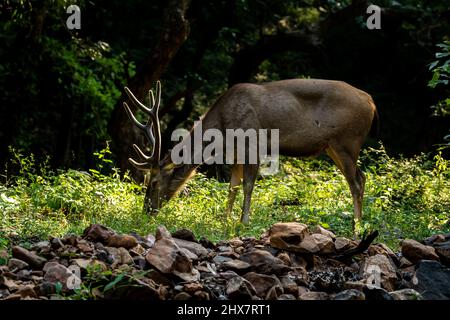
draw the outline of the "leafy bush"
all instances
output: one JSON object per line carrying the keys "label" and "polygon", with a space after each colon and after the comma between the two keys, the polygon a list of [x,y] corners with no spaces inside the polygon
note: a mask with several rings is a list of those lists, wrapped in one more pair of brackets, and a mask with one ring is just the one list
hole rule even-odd
{"label": "leafy bush", "polygon": [[[240,235],[258,236],[272,224],[279,221],[298,221],[313,226],[319,224],[334,231],[339,235],[352,237],[353,204],[345,178],[331,162],[323,159],[305,160],[290,158],[282,159],[280,171],[275,175],[258,179],[253,196],[250,226],[244,227],[238,223],[241,210],[242,192],[238,195],[232,216],[227,218],[225,213],[228,185],[206,177],[199,173],[187,185],[186,189],[164,207],[156,218],[145,215],[142,211],[144,188],[131,180],[126,173],[122,178],[116,169],[112,169],[106,174],[94,169],[91,173],[72,170],[53,172],[42,166],[37,167],[32,156],[26,157],[16,151],[14,159],[22,164],[20,176],[8,177],[0,187],[1,239],[14,232],[23,238],[35,237],[58,236],[68,233],[79,233],[91,223],[102,223],[122,233],[133,231],[143,234],[153,232],[157,226],[163,224],[172,231],[184,227],[192,230],[199,237],[203,236],[215,241]],[[367,177],[362,229],[380,230],[379,240],[395,247],[402,238],[420,239],[435,233],[450,231],[450,163],[439,154],[433,156],[423,154],[410,159],[389,157],[383,147],[363,151],[360,161]],[[100,163],[107,162],[108,151],[98,153]]]}

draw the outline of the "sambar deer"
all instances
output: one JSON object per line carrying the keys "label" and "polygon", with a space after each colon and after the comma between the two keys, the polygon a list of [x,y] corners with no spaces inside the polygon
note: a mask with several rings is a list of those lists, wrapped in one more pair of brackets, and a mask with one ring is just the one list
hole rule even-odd
{"label": "sambar deer", "polygon": [[[372,122],[377,115],[376,107],[370,95],[344,82],[339,81],[312,79],[293,79],[259,84],[242,83],[235,85],[225,92],[201,118],[202,127],[206,130],[212,128],[217,129],[224,133],[226,129],[279,129],[279,154],[298,157],[303,156],[315,156],[325,151],[332,159],[343,174],[348,182],[353,200],[355,217],[354,222],[360,221],[362,216],[362,204],[365,181],[365,175],[357,165],[357,161],[361,147],[372,126]],[[144,212],[155,214],[164,203],[173,197],[194,173],[199,164],[188,164],[175,165],[169,155],[161,159],[161,138],[158,114],[161,97],[161,85],[158,80],[155,98],[151,89],[149,93],[151,108],[147,107],[138,100],[128,88],[124,88],[131,101],[140,109],[150,117],[145,125],[137,120],[125,102],[124,107],[129,117],[145,134],[153,146],[151,156],[145,155],[137,145],[133,146],[140,158],[140,163],[130,158],[131,164],[141,170],[146,170],[149,176],[144,203]],[[227,211],[231,213],[238,186],[243,182],[244,200],[241,222],[247,224],[249,220],[251,197],[259,167],[258,164],[236,164],[232,165]],[[193,139],[192,129],[186,139]]]}

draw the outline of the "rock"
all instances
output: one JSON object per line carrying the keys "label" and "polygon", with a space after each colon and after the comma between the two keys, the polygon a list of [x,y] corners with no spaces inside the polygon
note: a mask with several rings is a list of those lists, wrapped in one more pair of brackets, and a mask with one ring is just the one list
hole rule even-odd
{"label": "rock", "polygon": [[413,288],[422,295],[425,300],[443,300],[450,299],[450,269],[445,267],[437,261],[427,260],[421,260],[416,267],[415,280],[412,281],[416,283]]}
{"label": "rock", "polygon": [[439,257],[436,253],[434,247],[424,245],[414,240],[408,239],[402,241],[401,245],[402,245],[401,251],[403,256],[404,256],[409,260],[415,264],[422,260],[435,260],[439,261]]}
{"label": "rock", "polygon": [[213,259],[213,262],[219,265],[224,264],[222,263],[233,261],[233,259],[232,258],[220,255],[216,255]]}
{"label": "rock", "polygon": [[117,248],[113,247],[105,247],[106,250],[111,257],[113,262],[112,263],[112,268],[114,268],[119,265],[127,264],[131,264],[133,263],[133,259],[129,253],[125,248],[121,247]]}
{"label": "rock", "polygon": [[201,239],[200,237],[199,243],[204,247],[208,249],[213,249],[215,246],[215,244],[209,240],[203,237]]}
{"label": "rock", "polygon": [[22,269],[24,270],[19,270],[16,274],[16,276],[18,280],[22,280],[26,281],[31,280],[32,276],[31,277],[31,272],[30,270]]}
{"label": "rock", "polygon": [[336,237],[336,235],[332,232],[326,229],[319,225],[317,225],[315,229],[312,233],[315,234],[321,234],[329,237],[333,239],[337,238]]}
{"label": "rock", "polygon": [[182,248],[186,249],[190,251],[200,258],[206,257],[208,253],[208,250],[201,245],[195,242],[179,239],[174,238],[175,243],[181,248]]}
{"label": "rock", "polygon": [[10,270],[18,270],[25,269],[29,267],[29,264],[19,259],[13,258],[11,258],[8,262],[8,266]]}
{"label": "rock", "polygon": [[47,260],[26,249],[19,246],[16,246],[12,247],[12,256],[27,263],[32,267],[37,269],[41,269]]}
{"label": "rock", "polygon": [[253,295],[256,294],[256,290],[250,282],[243,278],[239,276],[235,276],[227,281],[226,286],[226,293],[230,299],[243,300],[251,300]]}
{"label": "rock", "polygon": [[53,250],[57,250],[63,247],[64,245],[61,240],[62,239],[56,238],[52,238],[50,242],[51,247]]}
{"label": "rock", "polygon": [[301,294],[299,297],[299,300],[327,300],[329,299],[329,295],[328,294],[324,292],[323,292],[312,291]]}
{"label": "rock", "polygon": [[101,242],[105,244],[108,242],[109,238],[116,234],[113,230],[102,225],[98,224],[92,224],[84,230],[83,234],[83,238],[95,242]]}
{"label": "rock", "polygon": [[278,300],[296,300],[296,297],[294,295],[290,294],[281,294],[278,298]]}
{"label": "rock", "polygon": [[270,265],[283,264],[283,261],[275,257],[270,253],[269,252],[264,250],[263,250],[258,249],[247,252],[240,256],[240,260],[244,261],[248,263],[253,267],[256,267],[262,265]]}
{"label": "rock", "polygon": [[48,271],[48,269],[52,267],[60,264],[59,262],[55,261],[50,261],[46,263],[45,264],[42,270],[44,273]]}
{"label": "rock", "polygon": [[139,235],[135,232],[130,232],[130,235],[134,237],[143,248],[148,249],[152,247],[155,241],[155,237],[151,234],[150,234],[145,237],[143,237]]}
{"label": "rock", "polygon": [[157,241],[164,238],[169,238],[171,239],[172,237],[170,233],[167,229],[167,228],[163,226],[158,226],[155,235],[155,241]]}
{"label": "rock", "polygon": [[177,239],[184,240],[191,242],[197,242],[195,236],[192,231],[183,228],[176,231],[172,234],[172,237]]}
{"label": "rock", "polygon": [[10,295],[9,291],[6,289],[0,289],[0,300],[5,298]]}
{"label": "rock", "polygon": [[176,300],[188,300],[192,299],[192,296],[189,294],[185,292],[181,292],[177,294],[176,294],[173,299]]}
{"label": "rock", "polygon": [[349,239],[342,237],[338,237],[337,239],[336,237],[334,244],[337,251],[340,252],[345,251],[351,248],[351,242]]}
{"label": "rock", "polygon": [[378,254],[373,256],[366,258],[361,266],[361,277],[365,280],[367,284],[375,286],[379,283],[382,287],[388,291],[394,291],[396,283],[398,280],[394,263],[385,255]]}
{"label": "rock", "polygon": [[77,267],[83,270],[85,270],[89,268],[97,268],[102,271],[108,270],[107,269],[107,267],[104,262],[98,260],[92,259],[86,259],[81,258],[77,259],[74,259],[73,262]]}
{"label": "rock", "polygon": [[271,246],[280,249],[289,249],[293,245],[298,245],[305,237],[308,233],[308,229],[306,225],[301,223],[293,222],[289,222],[287,223],[275,223],[270,229],[268,233]]}
{"label": "rock", "polygon": [[423,240],[423,243],[426,245],[433,245],[436,243],[444,242],[447,240],[446,235],[442,234],[437,234],[430,236],[430,237]]}
{"label": "rock", "polygon": [[184,284],[183,288],[185,292],[192,294],[196,293],[195,292],[203,289],[203,285],[201,283],[195,282],[190,282],[192,283],[188,283]]}
{"label": "rock", "polygon": [[79,240],[77,243],[76,247],[82,252],[88,254],[94,253],[93,252],[94,250],[92,244],[88,242],[85,240]]}
{"label": "rock", "polygon": [[369,286],[365,286],[363,290],[364,295],[365,293],[366,300],[394,300],[393,298],[385,289],[377,287]]}
{"label": "rock", "polygon": [[290,257],[288,253],[284,252],[281,253],[277,255],[277,258],[280,259],[285,264],[288,266],[291,266],[292,264],[291,258]]}
{"label": "rock", "polygon": [[331,237],[321,234],[312,234],[305,237],[302,241],[299,246],[299,250],[297,251],[308,253],[318,253],[325,254],[334,253],[335,249],[333,241]]}
{"label": "rock", "polygon": [[271,288],[270,288],[265,297],[264,300],[277,300],[279,296],[283,294],[283,289],[280,285],[276,285]]}
{"label": "rock", "polygon": [[234,239],[229,240],[229,242],[228,242],[231,247],[236,248],[243,246],[244,242],[238,238],[234,238]]}
{"label": "rock", "polygon": [[450,241],[445,241],[447,242],[435,242],[433,245],[434,248],[436,252],[440,258],[442,262],[448,266],[450,266]]}
{"label": "rock", "polygon": [[142,270],[147,270],[149,267],[149,265],[147,261],[144,257],[140,256],[135,256],[134,258],[133,256],[134,265],[135,263],[136,267]]}
{"label": "rock", "polygon": [[164,287],[157,287],[157,285],[150,280],[146,281],[139,279],[134,278],[129,276],[125,276],[122,280],[119,285],[114,286],[108,290],[104,290],[104,295],[105,299],[111,300],[138,300],[142,301],[155,300],[160,300],[165,299],[167,293]]}
{"label": "rock", "polygon": [[200,276],[199,272],[193,267],[192,262],[187,256],[179,247],[172,238],[161,238],[161,235],[153,246],[148,252],[146,256],[146,259],[150,264],[163,273],[172,273],[177,276],[186,281],[195,281],[199,280]]}
{"label": "rock", "polygon": [[298,287],[297,283],[293,280],[291,276],[287,275],[285,276],[284,276],[280,279],[283,290],[285,293],[292,294],[297,296],[298,294]]}
{"label": "rock", "polygon": [[250,264],[241,260],[231,260],[229,261],[225,261],[221,266],[227,269],[242,271],[249,269],[251,266]]}
{"label": "rock", "polygon": [[74,246],[76,246],[79,239],[79,237],[77,235],[73,234],[66,234],[61,240],[62,243],[68,245],[76,247]]}
{"label": "rock", "polygon": [[395,300],[421,300],[423,299],[420,293],[413,289],[411,289],[407,288],[409,289],[405,289],[394,291],[389,293],[394,299]]}
{"label": "rock", "polygon": [[0,275],[0,287],[2,287],[8,289],[10,292],[13,291],[17,290],[19,287],[16,282],[2,275]]}
{"label": "rock", "polygon": [[197,255],[190,251],[184,248],[180,248],[180,249],[190,260],[195,261],[199,259],[199,257]]}
{"label": "rock", "polygon": [[366,300],[393,300],[392,296],[384,289],[380,287],[376,287],[372,285],[367,285],[367,283],[360,281],[348,281],[344,283],[343,288],[347,290],[352,289],[358,290],[364,293],[366,298]]}
{"label": "rock", "polygon": [[23,298],[27,297],[38,298],[38,296],[34,290],[35,286],[31,285],[26,285],[21,287],[20,287],[16,293],[20,295]]}
{"label": "rock", "polygon": [[247,280],[252,284],[256,291],[256,295],[264,299],[265,299],[268,292],[272,287],[277,286],[280,288],[280,294],[284,293],[282,288],[281,283],[277,277],[273,275],[270,276],[268,275],[259,274],[254,272],[251,272],[246,274],[243,277]]}
{"label": "rock", "polygon": [[350,290],[345,290],[336,294],[334,297],[334,300],[364,300],[366,299],[364,293],[358,290],[354,289],[348,289]]}
{"label": "rock", "polygon": [[32,246],[32,250],[37,251],[39,251],[48,250],[50,246],[50,243],[47,241],[39,241]]}
{"label": "rock", "polygon": [[[77,277],[73,272],[66,267],[60,264],[56,264],[48,268],[48,269],[45,274],[43,279],[44,283],[49,283],[54,285],[59,282],[64,290],[68,289],[70,277]],[[79,278],[80,282],[81,284],[81,281]]]}
{"label": "rock", "polygon": [[145,256],[145,255],[147,251],[144,247],[139,244],[133,248],[129,250],[129,252],[132,257],[141,256]]}
{"label": "rock", "polygon": [[115,247],[117,248],[122,247],[126,249],[130,249],[133,248],[138,245],[138,242],[135,237],[128,235],[123,235],[115,234],[111,236],[110,236],[107,241],[107,246],[111,247]]}

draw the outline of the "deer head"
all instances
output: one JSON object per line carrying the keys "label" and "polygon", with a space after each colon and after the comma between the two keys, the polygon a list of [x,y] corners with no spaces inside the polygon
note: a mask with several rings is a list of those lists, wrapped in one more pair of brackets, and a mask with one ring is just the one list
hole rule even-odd
{"label": "deer head", "polygon": [[161,84],[158,80],[156,87],[156,98],[151,89],[149,92],[149,103],[151,107],[149,108],[139,101],[129,89],[125,86],[125,90],[132,103],[150,117],[144,125],[137,120],[126,102],[123,103],[125,109],[128,116],[137,127],[142,130],[152,147],[151,155],[146,155],[135,143],[133,146],[140,159],[139,161],[129,158],[130,163],[136,168],[145,172],[146,177],[145,184],[147,188],[144,203],[144,212],[156,215],[162,204],[173,196],[177,190],[171,183],[174,179],[173,178],[174,173],[177,166],[171,161],[169,156],[164,157],[161,161],[161,137],[158,113],[161,99]]}

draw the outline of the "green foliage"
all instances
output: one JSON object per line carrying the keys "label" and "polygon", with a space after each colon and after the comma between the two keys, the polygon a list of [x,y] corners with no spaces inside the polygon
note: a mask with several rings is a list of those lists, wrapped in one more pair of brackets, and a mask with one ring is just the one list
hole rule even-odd
{"label": "green foliage", "polygon": [[[173,231],[180,228],[189,228],[199,237],[203,236],[215,241],[240,235],[258,236],[272,224],[279,221],[298,221],[313,226],[319,224],[334,231],[339,235],[352,237],[353,206],[348,186],[343,176],[331,162],[319,159],[313,160],[283,159],[281,169],[276,175],[259,179],[253,195],[251,222],[247,228],[238,223],[241,211],[242,193],[238,195],[232,217],[226,217],[225,213],[228,185],[198,174],[187,185],[186,189],[168,203],[155,218],[142,214],[143,188],[133,183],[127,175],[122,179],[115,169],[106,174],[81,172],[73,170],[54,172],[37,168],[31,157],[17,159],[25,164],[21,176],[9,178],[8,183],[0,186],[1,233],[5,236],[14,231],[24,238],[36,236],[45,238],[49,235],[60,236],[70,232],[81,233],[90,223],[102,223],[122,233],[134,231],[144,235],[154,231],[157,226],[163,224]],[[361,157],[361,164],[367,176],[362,230],[375,229],[380,231],[379,241],[383,241],[395,248],[399,239],[408,238],[420,239],[435,233],[450,231],[450,163],[439,154],[433,157],[424,154],[411,158],[396,159],[388,156],[383,147],[364,151]],[[23,157],[19,152],[15,157]],[[108,154],[104,150],[101,155]]]}
{"label": "green foliage", "polygon": [[[433,73],[432,79],[428,82],[428,86],[434,89],[438,86],[444,86],[446,89],[446,98],[440,100],[437,104],[432,106],[434,116],[450,116],[450,91],[449,87],[450,75],[450,40],[447,40],[442,43],[437,45],[441,50],[435,54],[437,60],[433,62],[429,65],[429,68]],[[443,138],[448,142],[442,145],[440,149],[446,148],[450,148],[450,134]]]}

